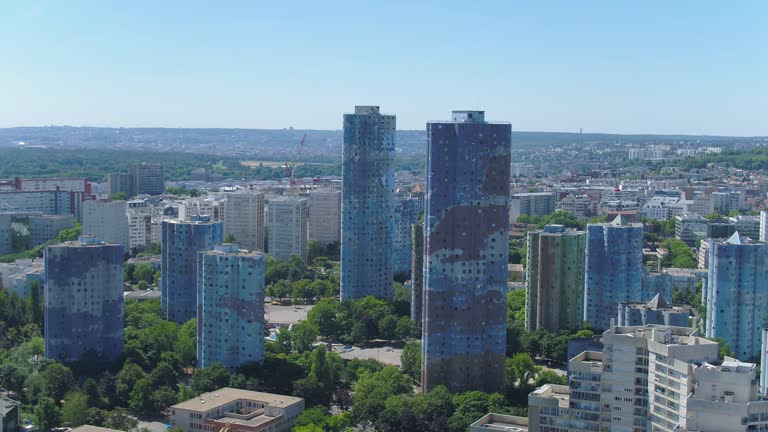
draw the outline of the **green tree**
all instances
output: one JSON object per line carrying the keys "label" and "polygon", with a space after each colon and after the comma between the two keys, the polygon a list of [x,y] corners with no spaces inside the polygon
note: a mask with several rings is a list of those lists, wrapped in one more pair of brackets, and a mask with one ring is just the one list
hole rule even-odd
{"label": "green tree", "polygon": [[318,329],[319,335],[326,337],[338,337],[340,329],[337,319],[337,313],[339,313],[340,304],[339,300],[328,298],[320,300],[308,313],[307,320]]}
{"label": "green tree", "polygon": [[224,240],[224,243],[233,243],[233,244],[237,243],[237,241],[235,237],[232,233],[227,233],[227,234]]}
{"label": "green tree", "polygon": [[356,422],[365,421],[373,422],[378,418],[378,414],[385,409],[385,402],[390,396],[402,394],[409,394],[413,391],[410,378],[400,372],[398,368],[391,366],[386,366],[380,371],[372,374],[364,371],[360,374],[358,381],[355,383],[354,388],[352,415]]}
{"label": "green tree", "polygon": [[61,418],[61,412],[53,399],[45,397],[41,399],[35,407],[34,410],[34,423],[40,432],[49,432],[60,424]]}
{"label": "green tree", "polygon": [[125,409],[121,407],[118,407],[106,414],[104,420],[103,427],[125,431],[129,431],[134,429],[138,426],[138,421],[127,413]]}
{"label": "green tree", "polygon": [[100,407],[103,403],[101,395],[99,391],[98,384],[93,378],[89,378],[84,381],[82,388],[83,392],[86,396],[87,402],[88,407]]}
{"label": "green tree", "polygon": [[294,324],[290,330],[290,334],[293,347],[298,353],[303,353],[312,350],[312,346],[316,342],[319,333],[316,327],[307,321],[302,321],[297,324]]}
{"label": "green tree", "polygon": [[85,424],[87,420],[88,408],[88,396],[80,392],[72,392],[66,395],[63,406],[61,410],[61,418],[64,424],[70,427],[76,427]]}
{"label": "green tree", "polygon": [[179,330],[178,334],[178,338],[174,346],[174,351],[178,354],[182,366],[188,366],[192,364],[196,358],[197,353],[196,350],[197,319],[191,319],[183,324]]}
{"label": "green tree", "polygon": [[116,392],[119,399],[126,403],[128,403],[130,399],[131,393],[137,382],[148,377],[142,368],[133,363],[126,363],[117,375],[116,378]]}
{"label": "green tree", "polygon": [[324,254],[324,250],[321,244],[316,240],[310,240],[307,244],[307,258],[310,263],[316,258]]}
{"label": "green tree", "polygon": [[378,325],[378,329],[380,337],[384,339],[391,340],[395,339],[396,335],[397,319],[394,315],[386,315],[379,320]]}
{"label": "green tree", "polygon": [[151,396],[151,401],[153,405],[155,412],[160,412],[165,411],[169,407],[179,402],[178,394],[174,391],[172,387],[167,386],[163,386],[153,392]]}
{"label": "green tree", "polygon": [[566,385],[567,381],[565,376],[561,376],[554,372],[550,370],[544,370],[539,373],[534,382],[533,387],[537,388],[546,384]]}
{"label": "green tree", "polygon": [[143,378],[136,382],[130,393],[129,400],[129,405],[131,409],[139,413],[149,415],[153,413],[154,405],[151,400],[152,392],[152,385],[148,378]]}
{"label": "green tree", "polygon": [[41,375],[44,381],[44,391],[47,396],[57,401],[61,400],[64,396],[75,387],[75,380],[71,370],[67,367],[59,363],[52,363],[45,368]]}
{"label": "green tree", "polygon": [[29,304],[28,308],[29,312],[30,321],[43,329],[44,310],[43,307],[43,302],[40,293],[40,284],[37,280],[33,280],[30,284],[29,290],[30,294]]}
{"label": "green tree", "polygon": [[123,192],[116,192],[109,195],[109,199],[115,201],[125,200],[128,198],[127,193]]}
{"label": "green tree", "polygon": [[176,385],[179,379],[179,375],[175,368],[167,361],[161,361],[149,375],[149,379],[153,388],[158,388],[164,386],[172,387]]}
{"label": "green tree", "polygon": [[421,351],[422,347],[420,342],[408,342],[403,347],[401,354],[401,365],[403,373],[411,377],[415,381],[419,382],[421,378]]}
{"label": "green tree", "polygon": [[145,263],[139,263],[135,268],[132,275],[132,281],[135,283],[139,283],[140,281],[144,281],[148,284],[153,282],[153,277],[155,272],[154,268],[151,264]]}
{"label": "green tree", "polygon": [[227,386],[231,377],[229,372],[220,364],[214,364],[204,368],[199,368],[193,373],[191,383],[192,390],[197,394],[208,392]]}

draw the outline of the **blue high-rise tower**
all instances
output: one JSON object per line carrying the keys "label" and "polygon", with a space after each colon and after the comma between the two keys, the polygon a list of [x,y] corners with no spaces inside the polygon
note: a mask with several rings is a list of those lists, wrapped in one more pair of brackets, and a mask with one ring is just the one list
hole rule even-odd
{"label": "blue high-rise tower", "polygon": [[164,316],[167,320],[183,323],[197,317],[197,286],[198,270],[197,265],[199,252],[213,249],[214,245],[222,242],[223,226],[222,222],[209,222],[208,216],[195,216],[191,222],[173,221],[163,221],[161,228],[162,264],[161,297],[161,303]]}
{"label": "blue high-rise tower", "polygon": [[723,338],[739,360],[746,361],[757,358],[761,353],[761,341],[762,329],[767,326],[768,312],[768,244],[761,242],[754,242],[736,232],[726,241],[712,241],[709,251],[709,270],[702,296],[707,311],[705,325],[706,337]]}
{"label": "blue high-rise tower", "polygon": [[427,124],[427,190],[424,247],[424,301],[422,369],[422,387],[426,392],[438,385],[445,385],[453,392],[473,390],[496,392],[502,388],[504,381],[506,329],[506,293],[508,274],[508,227],[511,133],[511,125],[507,123],[491,123],[484,121],[484,111],[454,111],[451,122],[431,122]]}
{"label": "blue high-rise tower", "polygon": [[114,360],[122,354],[124,343],[123,318],[124,305],[123,296],[123,268],[124,246],[115,244],[108,244],[91,236],[82,236],[79,240],[48,246],[45,252],[45,356],[62,362],[77,361],[85,352],[93,352],[107,360]]}
{"label": "blue high-rise tower", "polygon": [[395,150],[395,136],[396,120],[394,115],[381,115],[378,106],[355,106],[355,114],[344,114],[342,167],[343,187],[342,191],[341,300],[357,299],[370,295],[384,299],[392,299],[393,270],[392,252],[394,229],[394,179],[393,162]]}
{"label": "blue high-rise tower", "polygon": [[597,329],[608,329],[612,318],[616,318],[619,302],[641,302],[651,300],[645,297],[642,288],[643,260],[642,250],[643,244],[643,225],[639,223],[627,223],[620,214],[612,222],[603,224],[589,224],[587,228],[584,301],[584,320]]}
{"label": "blue high-rise tower", "polygon": [[247,363],[264,361],[264,307],[265,285],[265,259],[263,253],[240,250],[233,244],[220,244],[214,246],[214,250],[199,252],[198,265],[200,276],[198,280],[197,347],[199,367],[207,367],[217,363],[232,371]]}

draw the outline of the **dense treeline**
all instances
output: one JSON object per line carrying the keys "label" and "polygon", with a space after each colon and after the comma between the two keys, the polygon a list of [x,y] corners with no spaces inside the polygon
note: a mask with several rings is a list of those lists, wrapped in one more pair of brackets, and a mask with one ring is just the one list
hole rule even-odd
{"label": "dense treeline", "polygon": [[768,148],[762,147],[758,147],[743,151],[731,150],[716,154],[685,158],[679,161],[673,161],[670,165],[680,166],[687,170],[705,168],[708,163],[727,163],[736,168],[748,170],[764,170],[768,169]]}

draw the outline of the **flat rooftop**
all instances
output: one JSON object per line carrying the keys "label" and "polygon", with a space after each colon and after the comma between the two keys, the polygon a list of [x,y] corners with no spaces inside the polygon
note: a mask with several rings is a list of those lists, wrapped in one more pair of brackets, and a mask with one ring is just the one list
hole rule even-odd
{"label": "flat rooftop", "polygon": [[529,431],[528,425],[529,425],[527,417],[522,417],[507,415],[493,413],[489,413],[470,425],[470,432],[489,430],[490,431],[519,432],[525,432]]}
{"label": "flat rooftop", "polygon": [[286,407],[302,401],[302,398],[259,392],[230,388],[222,388],[211,392],[207,393],[172,406],[171,408],[184,410],[199,411],[209,411],[229,404],[238,400],[258,401],[263,403],[268,406],[277,407]]}

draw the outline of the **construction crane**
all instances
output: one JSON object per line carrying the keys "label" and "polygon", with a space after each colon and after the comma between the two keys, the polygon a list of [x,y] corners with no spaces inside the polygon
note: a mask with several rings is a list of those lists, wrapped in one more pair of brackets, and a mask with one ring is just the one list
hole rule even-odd
{"label": "construction crane", "polygon": [[286,175],[289,179],[290,193],[295,193],[297,184],[294,173],[298,160],[303,149],[304,143],[307,135],[305,132],[297,146],[293,156],[293,160],[286,163],[285,166],[286,171]]}

